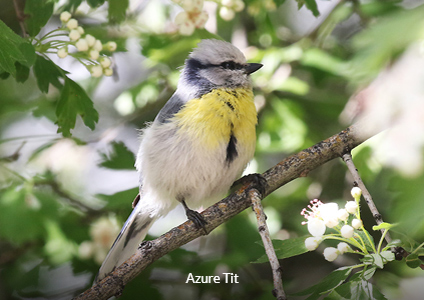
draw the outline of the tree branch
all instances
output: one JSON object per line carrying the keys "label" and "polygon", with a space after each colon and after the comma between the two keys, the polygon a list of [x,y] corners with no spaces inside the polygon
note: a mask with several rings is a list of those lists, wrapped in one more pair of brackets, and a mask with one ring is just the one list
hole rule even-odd
{"label": "tree branch", "polygon": [[[371,195],[367,189],[360,176],[353,162],[350,152],[343,154],[342,157],[354,179],[354,185],[359,187],[362,191],[362,194],[375,220],[377,225],[380,225],[383,221],[382,216],[379,212],[373,200]],[[387,243],[390,243],[392,240],[388,231],[385,236]],[[385,229],[381,229],[381,233],[384,234]]]}
{"label": "tree branch", "polygon": [[[144,241],[134,255],[101,281],[74,299],[107,299],[111,297],[120,295],[125,285],[133,279],[152,263],[168,253],[204,234],[203,229],[199,229],[190,221],[185,222],[152,241]],[[365,141],[373,135],[363,135],[364,130],[362,124],[355,124],[335,135],[285,159],[262,174],[267,184],[263,194],[263,198],[285,184],[299,177],[304,177],[312,170],[333,159],[338,158]],[[252,205],[250,190],[255,187],[253,183],[247,183],[224,199],[203,211],[202,215],[207,222],[205,229],[209,232]]]}
{"label": "tree branch", "polygon": [[287,300],[284,290],[281,276],[282,274],[282,270],[280,265],[272,243],[268,228],[266,222],[266,216],[263,210],[263,207],[261,202],[261,198],[258,192],[253,189],[250,192],[250,196],[253,202],[253,209],[256,215],[258,226],[258,230],[262,240],[267,255],[271,266],[273,276],[274,286],[273,294],[277,300]]}

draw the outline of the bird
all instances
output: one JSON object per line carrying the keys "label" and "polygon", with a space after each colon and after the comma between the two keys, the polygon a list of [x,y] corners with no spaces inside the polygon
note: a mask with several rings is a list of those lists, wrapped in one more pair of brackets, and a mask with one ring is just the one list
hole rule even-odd
{"label": "bird", "polygon": [[205,229],[205,221],[200,213],[190,208],[207,207],[221,199],[228,192],[234,181],[238,179],[254,155],[256,144],[257,111],[254,102],[254,97],[250,75],[262,67],[260,63],[247,63],[246,58],[240,50],[228,42],[216,39],[206,39],[200,41],[187,58],[181,71],[176,91],[165,104],[151,124],[141,131],[141,140],[135,166],[139,174],[139,193],[133,204],[133,210],[116,239],[101,266],[93,283],[97,283],[134,254],[153,223],[173,209],[180,203],[184,206],[187,218],[195,223],[196,227]]}

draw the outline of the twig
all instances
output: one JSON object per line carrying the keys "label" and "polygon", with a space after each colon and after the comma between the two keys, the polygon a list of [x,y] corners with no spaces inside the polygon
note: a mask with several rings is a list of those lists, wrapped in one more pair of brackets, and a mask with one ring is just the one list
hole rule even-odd
{"label": "twig", "polygon": [[[341,156],[344,162],[345,162],[349,170],[353,177],[355,187],[356,185],[362,190],[362,194],[377,224],[378,225],[383,223],[382,215],[379,212],[373,200],[371,195],[367,189],[360,176],[353,162],[352,157],[350,151]],[[390,243],[392,240],[388,231],[385,236],[387,243]],[[381,229],[382,234],[384,234],[385,229]]]}
{"label": "twig", "polygon": [[25,13],[23,11],[22,5],[23,6],[26,4],[21,4],[23,3],[17,0],[13,0],[13,3],[17,18],[22,32],[22,36],[26,38],[27,34],[25,26],[24,21],[26,17]]}
{"label": "twig", "polygon": [[[193,240],[203,234],[203,230],[197,228],[191,221],[187,221],[181,225],[172,229],[168,232],[154,240],[143,242],[135,254],[101,281],[74,299],[107,299],[122,292],[122,287],[133,279],[152,263],[168,253]],[[261,175],[267,184],[263,194],[263,198],[285,184],[299,177],[306,176],[308,172],[320,166],[333,159],[341,157],[345,152],[355,148],[374,134],[363,135],[362,124],[355,124],[335,135],[313,146],[285,159]],[[242,187],[221,201],[203,211],[202,215],[207,223],[205,229],[209,232],[234,216],[251,206],[252,200],[249,196],[250,185],[243,185]]]}
{"label": "twig", "polygon": [[261,199],[259,194],[256,190],[252,189],[249,193],[250,198],[252,199],[253,209],[255,213],[257,220],[259,233],[261,237],[263,244],[271,266],[273,276],[274,288],[273,293],[274,297],[278,300],[286,300],[286,296],[283,288],[282,277],[281,279],[282,270],[275,252],[270,236],[268,228],[266,222],[266,217],[261,203]]}

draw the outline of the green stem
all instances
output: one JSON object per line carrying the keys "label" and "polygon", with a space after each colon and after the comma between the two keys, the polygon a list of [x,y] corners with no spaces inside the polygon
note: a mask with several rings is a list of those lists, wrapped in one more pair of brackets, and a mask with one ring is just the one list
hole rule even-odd
{"label": "green stem", "polygon": [[421,248],[424,246],[424,242],[421,244],[412,252],[409,254],[415,254],[415,252],[416,252]]}
{"label": "green stem", "polygon": [[24,182],[27,182],[27,179],[21,175],[14,171],[8,168],[2,164],[0,164],[0,167],[4,167],[2,168],[4,169],[8,172],[17,177]]}
{"label": "green stem", "polygon": [[374,252],[377,253],[378,253],[373,242],[372,241],[370,236],[368,232],[368,230],[367,232],[362,224],[361,228],[362,230],[366,236],[369,242],[372,246]]}
{"label": "green stem", "polygon": [[377,250],[377,253],[380,253],[381,249],[382,243],[386,235],[386,234],[388,231],[389,230],[385,229],[380,239]]}
{"label": "green stem", "polygon": [[[359,239],[361,241],[364,251],[364,253],[369,254],[368,249],[367,251],[366,245],[363,240],[361,236],[359,234],[355,233],[355,234]],[[356,241],[356,240],[352,238],[352,239]]]}
{"label": "green stem", "polygon": [[354,253],[359,253],[363,255],[368,254],[368,252],[366,252],[366,248],[367,247],[363,246],[354,239],[352,238],[348,239],[342,238],[344,237],[339,237],[335,235],[329,234],[331,235],[326,235],[326,238],[324,239],[331,239],[338,240],[349,243],[362,251],[363,252],[356,252]]}

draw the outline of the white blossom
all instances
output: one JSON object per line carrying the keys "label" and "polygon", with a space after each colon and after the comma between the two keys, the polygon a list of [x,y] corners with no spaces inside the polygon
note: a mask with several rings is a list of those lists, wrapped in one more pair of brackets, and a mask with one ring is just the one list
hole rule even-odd
{"label": "white blossom", "polygon": [[103,72],[105,76],[112,76],[113,74],[113,70],[110,68],[107,68],[103,69]]}
{"label": "white blossom", "polygon": [[358,199],[360,198],[362,194],[362,190],[358,187],[353,187],[351,190],[351,194],[354,199]]}
{"label": "white blossom", "polygon": [[82,38],[78,40],[75,45],[78,51],[83,52],[88,50],[89,48],[87,42],[84,38]]}
{"label": "white blossom", "polygon": [[95,246],[93,242],[89,241],[85,241],[81,243],[78,249],[78,256],[82,259],[88,259],[92,257],[94,253],[95,249]]}
{"label": "white blossom", "polygon": [[311,205],[308,205],[308,211],[306,208],[302,210],[301,214],[308,220],[302,224],[308,224],[308,231],[314,236],[322,236],[325,232],[326,226],[330,228],[336,226],[339,222],[337,218],[338,207],[337,203],[328,203],[324,204],[316,199],[311,201]]}
{"label": "white blossom", "polygon": [[107,68],[111,66],[111,61],[108,57],[104,56],[102,56],[99,60],[99,62],[102,66],[103,68]]}
{"label": "white blossom", "polygon": [[96,78],[102,76],[103,74],[103,67],[102,69],[101,65],[92,65],[90,69],[90,74],[91,72],[92,76]]}
{"label": "white blossom", "polygon": [[321,239],[317,237],[309,237],[305,239],[305,247],[310,251],[312,251],[316,249],[319,245],[321,241]]}
{"label": "white blossom", "polygon": [[337,213],[337,218],[342,221],[346,221],[348,219],[349,215],[349,214],[346,209],[339,209]]}
{"label": "white blossom", "polygon": [[331,262],[332,261],[333,261],[338,257],[339,253],[338,249],[337,249],[333,247],[327,247],[324,251],[323,253],[326,260]]}
{"label": "white blossom", "polygon": [[346,253],[347,252],[351,250],[350,246],[347,243],[343,242],[342,242],[337,245],[337,248],[340,254]]}
{"label": "white blossom", "polygon": [[354,232],[354,228],[352,226],[348,225],[344,225],[343,227],[342,225],[341,232],[341,236],[348,239],[352,237],[353,237]]}
{"label": "white blossom", "polygon": [[[103,46],[100,40],[96,40],[93,46],[93,50],[94,49],[99,52],[102,51],[103,47]],[[110,42],[108,43],[113,43],[110,48],[114,50],[109,50],[111,51],[115,51],[116,49],[116,43],[112,42]]]}
{"label": "white blossom", "polygon": [[57,51],[57,54],[60,59],[61,58],[65,58],[68,54],[68,50],[66,46],[61,48]]}
{"label": "white blossom", "polygon": [[225,6],[223,7],[221,7],[219,11],[219,14],[222,19],[228,21],[232,20],[235,16],[235,14],[234,10]]}
{"label": "white blossom", "polygon": [[99,52],[96,50],[93,49],[89,51],[89,55],[92,60],[97,60],[99,57]]}
{"label": "white blossom", "polygon": [[352,222],[352,226],[354,229],[358,229],[362,227],[363,225],[363,224],[362,220],[358,219],[353,219]]}
{"label": "white blossom", "polygon": [[69,36],[70,40],[72,41],[76,41],[80,39],[81,35],[78,31],[79,30],[74,29],[70,31]]}
{"label": "white blossom", "polygon": [[78,26],[78,21],[75,19],[71,18],[66,24],[66,27],[71,30],[74,29],[76,29]]}
{"label": "white blossom", "polygon": [[115,42],[111,41],[110,41],[108,42],[107,42],[106,46],[107,50],[111,51],[112,52],[116,50],[117,48],[117,44]]}
{"label": "white blossom", "polygon": [[65,11],[61,13],[60,16],[60,20],[64,23],[68,22],[70,19],[72,15],[69,12]]}
{"label": "white blossom", "polygon": [[350,213],[351,214],[355,214],[357,212],[358,206],[357,202],[355,201],[348,201],[345,206],[346,211]]}
{"label": "white blossom", "polygon": [[95,37],[89,34],[85,35],[85,38],[89,47],[93,47],[96,41]]}

